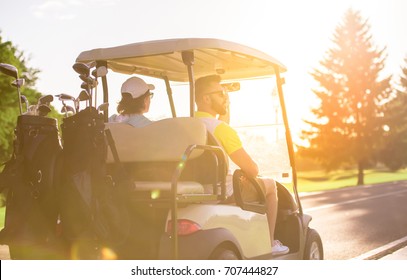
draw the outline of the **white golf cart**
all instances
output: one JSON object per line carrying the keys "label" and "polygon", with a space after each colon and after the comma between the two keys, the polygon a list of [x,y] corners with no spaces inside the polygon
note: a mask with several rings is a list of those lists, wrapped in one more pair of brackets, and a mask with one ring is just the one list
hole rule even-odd
{"label": "white golf cart", "polygon": [[[125,167],[136,185],[131,194],[131,214],[134,224],[134,243],[128,248],[129,254],[118,258],[162,259],[323,259],[323,249],[321,240],[317,232],[309,227],[311,217],[303,213],[297,189],[296,174],[293,145],[289,129],[282,88],[284,81],[280,74],[286,71],[285,66],[271,56],[257,50],[235,43],[214,39],[173,39],[138,43],[109,48],[96,49],[82,52],[75,61],[127,75],[139,75],[146,79],[153,78],[162,80],[167,92],[169,117],[142,128],[137,128],[121,123],[107,123],[108,110],[105,111],[106,127],[111,131],[118,154],[109,152],[107,162],[111,165],[118,161]],[[245,146],[253,157],[259,161],[261,171],[279,182],[292,181],[293,196],[282,184],[278,183],[278,213],[275,237],[290,248],[290,253],[280,256],[272,256],[264,200],[255,203],[242,202],[238,180],[234,180],[234,202],[227,202],[225,191],[225,176],[231,167],[224,153],[209,134],[199,119],[194,118],[195,105],[194,82],[196,78],[214,74],[219,74],[230,92],[232,122],[236,116],[236,128],[241,134]],[[109,102],[107,78],[110,74],[102,76],[103,90],[103,102]],[[186,116],[180,116],[180,108],[175,105],[184,103],[186,99],[188,110]],[[258,121],[256,125],[245,123],[244,116]],[[156,92],[153,102],[163,96],[162,92]],[[253,88],[253,83],[260,83],[262,88]],[[256,95],[261,90],[265,90],[265,96]],[[183,90],[186,86],[189,90],[189,95]],[[119,93],[119,88],[109,89]],[[239,169],[234,176],[239,178]],[[172,93],[174,88],[181,91]],[[248,112],[247,108],[257,108]]]}

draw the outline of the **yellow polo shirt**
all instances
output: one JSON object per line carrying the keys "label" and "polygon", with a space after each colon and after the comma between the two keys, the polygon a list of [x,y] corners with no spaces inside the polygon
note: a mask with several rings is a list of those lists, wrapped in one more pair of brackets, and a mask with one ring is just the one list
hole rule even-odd
{"label": "yellow polo shirt", "polygon": [[203,122],[209,132],[213,134],[223,147],[227,154],[229,155],[241,148],[242,148],[242,143],[236,131],[226,123],[222,121],[217,119],[209,113],[197,111],[195,113],[195,117],[200,118]]}

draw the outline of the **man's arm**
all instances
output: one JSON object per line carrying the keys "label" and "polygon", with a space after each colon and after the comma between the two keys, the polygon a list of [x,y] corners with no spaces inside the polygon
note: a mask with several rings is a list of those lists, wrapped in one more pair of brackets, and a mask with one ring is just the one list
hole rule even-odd
{"label": "man's arm", "polygon": [[244,149],[245,148],[240,148],[234,152],[229,155],[230,159],[238,166],[239,166],[242,171],[245,172],[248,177],[257,177],[259,170],[257,165],[250,156]]}

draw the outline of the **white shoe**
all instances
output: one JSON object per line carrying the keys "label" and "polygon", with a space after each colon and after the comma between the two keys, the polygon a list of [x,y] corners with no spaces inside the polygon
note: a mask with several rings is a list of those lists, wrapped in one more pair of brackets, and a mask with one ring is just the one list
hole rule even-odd
{"label": "white shoe", "polygon": [[289,248],[288,247],[283,245],[279,240],[274,240],[274,245],[272,247],[272,255],[280,255],[287,254],[289,252]]}

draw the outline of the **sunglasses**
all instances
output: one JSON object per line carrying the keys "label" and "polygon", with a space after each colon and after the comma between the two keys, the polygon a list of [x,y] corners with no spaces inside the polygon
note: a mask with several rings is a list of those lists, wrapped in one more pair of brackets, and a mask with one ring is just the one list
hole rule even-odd
{"label": "sunglasses", "polygon": [[203,94],[206,95],[210,95],[215,94],[223,98],[227,97],[226,96],[226,92],[223,90],[219,90],[211,92]]}

